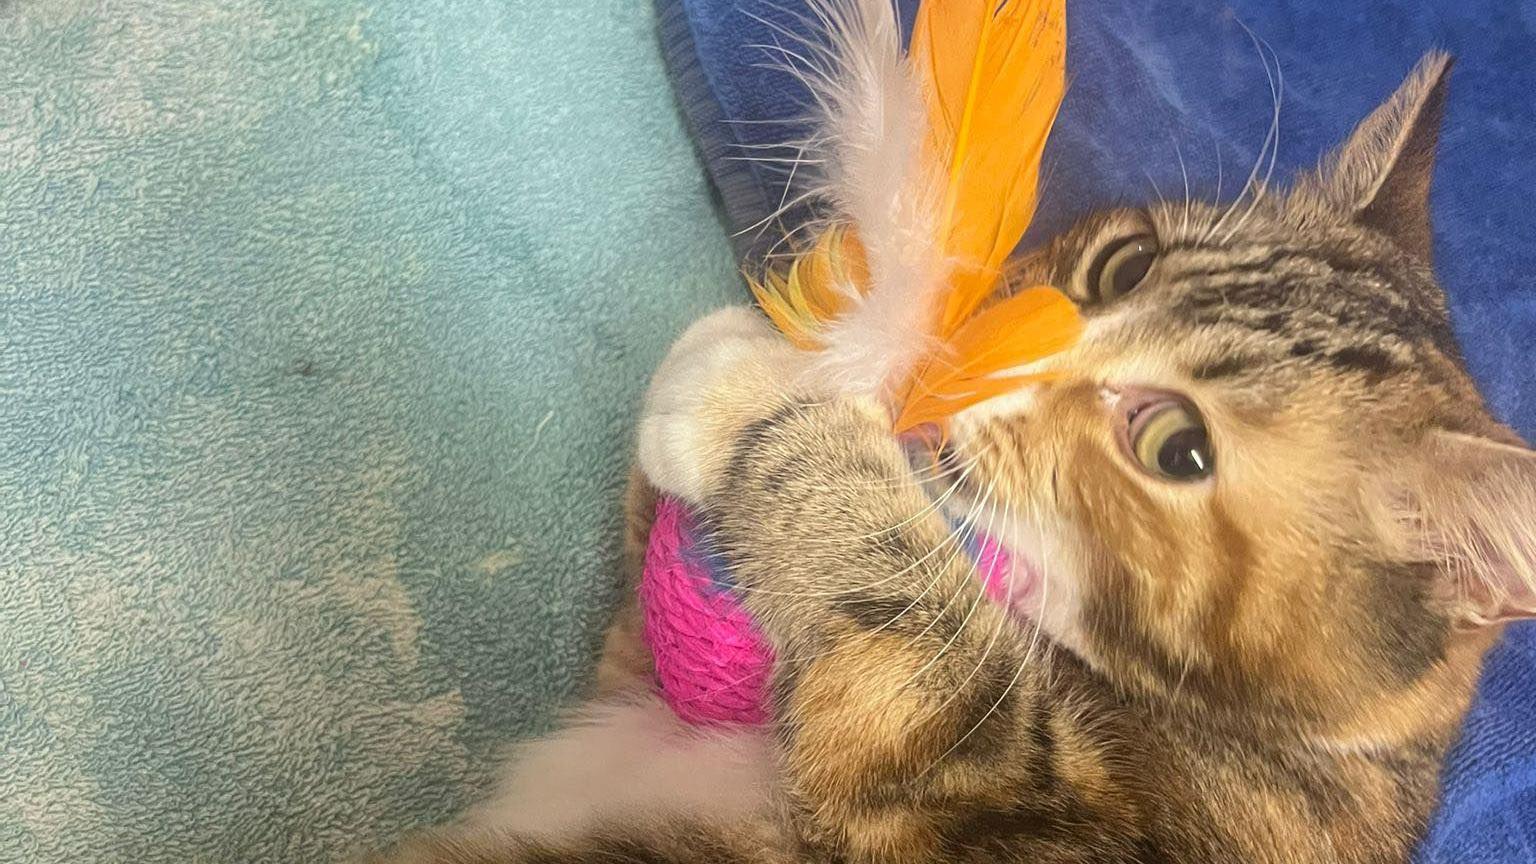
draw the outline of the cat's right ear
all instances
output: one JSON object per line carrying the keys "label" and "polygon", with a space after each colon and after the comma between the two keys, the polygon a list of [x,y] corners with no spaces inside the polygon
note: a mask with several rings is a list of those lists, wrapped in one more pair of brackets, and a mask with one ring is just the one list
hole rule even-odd
{"label": "cat's right ear", "polygon": [[1441,565],[1443,596],[1450,604],[1453,617],[1463,626],[1479,626],[1536,617],[1536,452],[1524,446],[1459,433],[1433,432],[1424,439],[1414,476],[1398,488],[1395,508],[1399,525],[1407,528],[1420,555]]}
{"label": "cat's right ear", "polygon": [[1358,125],[1349,139],[1298,184],[1297,195],[1308,199],[1321,198],[1324,205],[1345,212],[1349,217],[1382,233],[1425,262],[1431,261],[1432,239],[1428,198],[1452,57],[1436,50],[1424,56],[1394,94]]}

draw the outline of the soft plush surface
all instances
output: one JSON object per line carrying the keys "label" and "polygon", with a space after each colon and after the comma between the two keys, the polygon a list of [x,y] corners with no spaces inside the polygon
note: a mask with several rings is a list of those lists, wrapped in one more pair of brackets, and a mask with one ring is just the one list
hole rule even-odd
{"label": "soft plush surface", "polygon": [[320,862],[447,814],[474,792],[498,743],[543,725],[583,676],[614,586],[618,497],[638,390],[676,330],[708,308],[741,296],[732,258],[658,56],[652,9],[634,0],[0,0],[0,862]]}
{"label": "soft plush surface", "polygon": [[[1458,55],[1433,198],[1438,264],[1471,365],[1496,412],[1530,439],[1536,436],[1536,378],[1530,371],[1536,340],[1536,209],[1529,203],[1536,186],[1536,4],[1493,0],[1429,3],[1422,0],[1253,0],[1229,5],[1213,0],[1069,0],[1069,91],[1047,154],[1046,185],[1036,228],[1042,233],[1060,229],[1077,213],[1109,203],[1183,197],[1185,168],[1194,191],[1232,197],[1248,177],[1271,119],[1271,86],[1244,24],[1273,52],[1285,85],[1275,177],[1309,166],[1394,88],[1424,50],[1440,46]],[[801,115],[806,100],[792,77],[775,68],[784,56],[769,46],[795,47],[784,31],[806,34],[805,0],[659,0],[670,63],[735,229],[739,253],[750,254],[775,235],[754,228],[784,200],[775,169],[736,157],[765,153],[757,146],[794,137],[781,126],[763,122]],[[1445,803],[1420,857],[1427,862],[1510,862],[1536,859],[1536,624],[1514,628],[1491,660],[1478,703],[1446,774]],[[917,2],[900,0],[909,21]]]}

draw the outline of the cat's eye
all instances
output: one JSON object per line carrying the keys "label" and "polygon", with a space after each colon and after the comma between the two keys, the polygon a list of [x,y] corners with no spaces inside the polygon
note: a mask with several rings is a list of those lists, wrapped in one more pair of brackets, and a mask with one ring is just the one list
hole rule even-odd
{"label": "cat's eye", "polygon": [[1210,476],[1214,469],[1214,457],[1206,427],[1193,407],[1178,399],[1165,399],[1145,406],[1130,416],[1128,435],[1131,453],[1144,470],[1157,477],[1180,482],[1196,481]]}
{"label": "cat's eye", "polygon": [[1158,251],[1154,237],[1148,234],[1141,234],[1124,239],[1108,247],[1100,253],[1088,275],[1088,286],[1100,302],[1112,301],[1134,290],[1144,281],[1154,262]]}

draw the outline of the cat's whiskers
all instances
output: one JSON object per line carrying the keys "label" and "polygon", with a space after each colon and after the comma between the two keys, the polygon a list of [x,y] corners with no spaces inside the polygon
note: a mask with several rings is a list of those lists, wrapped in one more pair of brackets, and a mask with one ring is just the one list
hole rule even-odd
{"label": "cat's whiskers", "polygon": [[1158,184],[1150,171],[1143,169],[1142,173],[1144,177],[1152,187],[1160,205],[1162,210],[1168,210],[1168,203]]}
{"label": "cat's whiskers", "polygon": [[1224,178],[1223,171],[1224,167],[1222,159],[1221,144],[1219,137],[1213,129],[1212,134],[1212,146],[1215,151],[1216,167],[1216,188],[1213,201],[1219,201],[1222,194]]}
{"label": "cat's whiskers", "polygon": [[[1005,579],[1005,597],[1000,610],[997,623],[975,666],[940,705],[928,712],[911,725],[918,725],[938,715],[961,694],[989,660],[998,640],[1003,632],[1009,627],[1013,585],[1013,579]],[[986,502],[989,513],[986,536],[993,536],[998,509],[992,502]],[[957,631],[956,638],[969,620],[970,615]],[[985,597],[987,593],[983,590],[980,596]],[[973,604],[972,613],[978,607]]]}
{"label": "cat's whiskers", "polygon": [[[976,596],[954,633],[926,663],[894,689],[892,698],[899,696],[912,684],[938,663],[964,632],[981,601],[985,600],[985,591],[979,580],[971,579],[958,585],[945,605],[922,632],[913,638],[912,643],[925,634],[947,613],[951,605],[970,587],[974,589]],[[957,546],[957,551],[963,553],[974,534],[974,520],[977,512],[990,498],[996,486],[997,479],[995,475],[984,493],[978,497],[967,517],[969,536]],[[953,555],[944,565],[945,571],[954,565],[956,559]]]}
{"label": "cat's whiskers", "polygon": [[[871,641],[884,631],[898,622],[929,594],[942,578],[944,573],[944,568],[937,568],[933,577],[919,594],[891,618],[878,626],[857,634],[854,639],[865,642]],[[775,665],[804,665],[832,655],[846,649],[846,645],[840,647],[807,654],[780,655],[775,658]],[[718,693],[732,690],[757,672],[752,672],[703,691],[695,696],[683,700],[705,699]],[[939,547],[945,545],[954,538],[954,533],[940,541]]]}
{"label": "cat's whiskers", "polygon": [[[936,568],[933,577],[919,594],[910,601],[907,606],[890,619],[877,627],[859,634],[856,638],[867,641],[897,622],[909,612],[931,592],[969,542],[969,537],[964,536],[965,527],[972,525],[982,503],[978,500],[963,519],[930,551],[929,555],[947,545],[955,543],[956,553],[952,553],[943,566]],[[830,655],[842,649],[833,649],[809,654],[779,656],[775,662],[779,664],[806,664]],[[742,676],[704,691],[695,698],[701,698],[731,689],[745,680],[749,676]],[[931,624],[907,642],[903,648],[910,647],[931,628]],[[954,592],[943,608],[947,610],[963,588]],[[816,594],[800,593],[788,596],[821,596]],[[789,592],[778,592],[783,596]]]}
{"label": "cat's whiskers", "polygon": [[[963,468],[973,467],[985,455],[983,450],[960,464],[947,466],[935,459],[932,466],[913,469],[911,474],[879,480],[858,481],[842,484],[844,488],[881,489],[892,489],[904,487],[914,480],[920,485],[928,484],[956,473]],[[829,491],[823,487],[818,491]]]}
{"label": "cat's whiskers", "polygon": [[[1246,223],[1258,205],[1270,188],[1279,148],[1280,121],[1284,92],[1284,80],[1279,58],[1267,41],[1260,39],[1255,35],[1259,42],[1269,49],[1274,61],[1274,75],[1270,77],[1271,94],[1274,105],[1270,132],[1274,140],[1270,147],[1269,162],[1265,175],[1243,216],[1224,236],[1222,242],[1227,244]],[[1269,66],[1265,63],[1266,75],[1269,75]]]}
{"label": "cat's whiskers", "polygon": [[[936,571],[939,576],[948,571],[967,550],[976,533],[976,518],[982,507],[980,500],[972,504],[962,519],[955,524],[945,542],[952,544],[952,551]],[[926,627],[908,641],[907,647],[916,644],[917,640],[929,632],[964,592],[967,584],[961,583],[949,596],[944,604]]]}
{"label": "cat's whiskers", "polygon": [[[974,520],[981,507],[979,500],[937,545],[936,549],[953,544],[953,550],[942,566],[935,568],[933,577],[919,594],[891,619],[876,628],[863,632],[858,638],[867,639],[884,629],[896,623],[936,587],[961,553],[965,552],[974,534]],[[928,627],[908,641],[904,647],[909,647],[932,627]],[[943,607],[946,610],[963,589],[957,589]],[[826,656],[831,651],[818,654],[812,657]]]}
{"label": "cat's whiskers", "polygon": [[[844,547],[847,543],[875,539],[903,529],[940,510],[964,485],[984,454],[984,450],[954,470],[960,470],[960,475],[940,494],[931,498],[923,507],[898,523],[856,536],[841,536],[830,538],[807,538],[806,543]],[[907,486],[911,481],[906,478],[896,478],[887,484],[880,481],[868,481],[870,485],[862,487],[856,484],[845,484],[837,488],[822,486],[806,486],[812,491],[825,494],[838,494],[850,488],[891,489]],[[926,482],[933,482],[953,472],[943,472],[925,481],[918,481],[916,485],[922,485]]]}
{"label": "cat's whiskers", "polygon": [[[1273,107],[1270,124],[1244,186],[1216,222],[1211,225],[1201,239],[1202,243],[1210,240],[1226,223],[1246,197],[1253,191],[1261,169],[1272,145],[1278,153],[1279,96],[1275,86],[1275,80],[1259,37],[1239,19],[1237,22],[1247,33],[1259,57],[1271,90]],[[1262,196],[1264,190],[1258,190],[1254,195]],[[1254,204],[1250,204],[1248,212],[1252,212]]]}
{"label": "cat's whiskers", "polygon": [[[937,767],[998,711],[1035,659],[1037,647],[1041,644],[1042,629],[1037,615],[1035,619],[1032,636],[1008,683],[983,715],[947,749],[933,760],[918,776],[924,776]],[[1034,563],[1038,567],[1041,581],[1041,606],[1048,595],[1047,564],[1043,559]],[[1008,523],[1017,524],[1013,502],[1010,496],[1004,502]],[[1006,610],[1011,608],[1013,583],[1009,580],[1004,606]],[[1010,620],[1005,613],[1004,621]]]}
{"label": "cat's whiskers", "polygon": [[1184,193],[1184,197],[1180,225],[1180,239],[1188,237],[1189,224],[1191,217],[1191,209],[1193,205],[1188,171],[1177,136],[1170,130],[1170,135],[1180,167]]}

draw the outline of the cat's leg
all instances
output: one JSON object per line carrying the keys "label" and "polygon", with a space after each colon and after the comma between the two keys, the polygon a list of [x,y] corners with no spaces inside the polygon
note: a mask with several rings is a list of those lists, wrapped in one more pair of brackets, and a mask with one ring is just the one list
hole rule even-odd
{"label": "cat's leg", "polygon": [[590,833],[606,822],[664,821],[677,817],[727,822],[762,821],[769,802],[773,766],[771,743],[764,730],[734,728],[707,730],[685,726],[654,692],[654,661],[643,639],[643,618],[636,593],[658,494],[637,468],[630,474],[624,498],[623,599],[606,632],[595,677],[594,698],[569,716],[555,733],[515,745],[507,755],[493,794],[418,846],[434,849],[447,845],[490,850],[507,845],[506,838],[514,836],[554,844]]}
{"label": "cat's leg", "polygon": [[776,671],[777,713],[785,753],[788,793],[799,806],[801,830],[813,844],[848,860],[950,860],[967,839],[968,823],[1006,814],[1038,765],[1028,727],[1041,694],[1024,630],[984,596],[963,546],[917,487],[901,482],[910,469],[885,430],[886,415],[844,404],[784,408],[747,431],[752,454],[738,460],[732,477],[706,505],[749,607],[783,658]]}
{"label": "cat's leg", "polygon": [[702,509],[748,606],[777,649],[776,710],[788,789],[803,842],[818,853],[845,860],[933,860],[954,857],[967,823],[1008,813],[1042,757],[1027,728],[1040,699],[1039,672],[1023,629],[984,596],[960,540],[916,483],[882,406],[821,398],[803,359],[748,313],[737,310],[706,318],[682,339],[657,376],[641,426],[641,464],[666,492],[687,496]]}
{"label": "cat's leg", "polygon": [[[816,390],[799,357],[747,310],[729,310],[706,319],[684,335],[658,374],[641,421],[640,461],[662,491],[696,502],[715,531],[749,607],[778,650],[773,737],[779,771],[770,782],[785,798],[786,816],[776,814],[772,795],[748,800],[745,810],[715,809],[725,784],[704,788],[710,804],[684,813],[699,797],[675,796],[671,807],[633,806],[634,798],[593,799],[591,781],[576,782],[572,796],[560,799],[561,783],[532,783],[546,790],[500,798],[471,817],[477,832],[410,860],[440,862],[589,862],[627,860],[687,864],[965,860],[987,855],[987,826],[1032,825],[1050,813],[1049,789],[1033,789],[1058,773],[1027,725],[1073,707],[1045,704],[1028,645],[1002,611],[985,600],[956,539],[916,484],[878,406],[806,400]],[[599,724],[525,760],[525,776],[540,777],[539,764],[570,770],[570,752],[605,762],[634,752],[604,753]],[[620,773],[665,778],[667,767],[646,760]],[[548,794],[566,802],[552,815],[536,803]],[[662,748],[665,763],[698,766]],[[514,808],[532,819],[502,819]]]}

